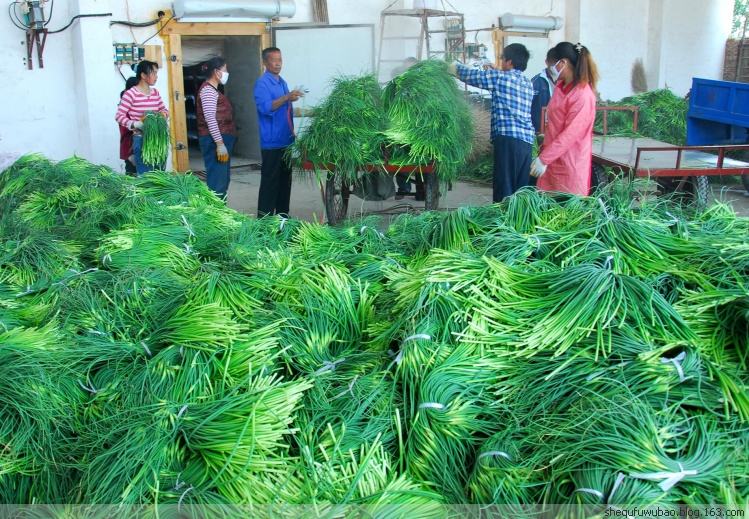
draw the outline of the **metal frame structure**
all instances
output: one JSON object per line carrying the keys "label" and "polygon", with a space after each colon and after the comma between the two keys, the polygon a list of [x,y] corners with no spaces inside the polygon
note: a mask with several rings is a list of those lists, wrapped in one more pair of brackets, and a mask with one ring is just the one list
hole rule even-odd
{"label": "metal frame structure", "polygon": [[[394,2],[381,12],[380,19],[380,39],[377,57],[376,73],[379,78],[381,63],[388,62],[402,62],[402,59],[382,59],[382,52],[384,41],[393,40],[418,40],[417,59],[421,60],[423,56],[422,50],[425,46],[427,59],[440,55],[445,55],[450,52],[456,52],[460,46],[462,61],[465,61],[466,54],[465,45],[465,21],[463,13],[453,11],[430,9],[390,9]],[[462,38],[454,39],[458,44],[454,43],[452,48],[447,48],[443,51],[432,50],[430,44],[430,34],[452,33],[457,31],[450,31],[446,28],[442,30],[433,30],[428,27],[430,18],[458,18],[460,21]],[[421,26],[419,36],[385,36],[386,19],[397,17],[419,18]]]}

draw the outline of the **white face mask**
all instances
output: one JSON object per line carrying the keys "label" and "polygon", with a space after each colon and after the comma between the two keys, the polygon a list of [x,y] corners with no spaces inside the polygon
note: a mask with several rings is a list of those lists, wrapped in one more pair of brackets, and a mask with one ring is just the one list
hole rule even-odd
{"label": "white face mask", "polygon": [[227,71],[223,71],[221,74],[220,82],[223,86],[224,85],[228,82],[229,77],[229,73]]}
{"label": "white face mask", "polygon": [[562,66],[561,70],[557,70],[557,66],[560,62],[561,60],[556,62],[553,66],[549,68],[549,72],[553,81],[553,82],[557,82],[561,73],[564,69],[567,63],[563,62],[562,61]]}

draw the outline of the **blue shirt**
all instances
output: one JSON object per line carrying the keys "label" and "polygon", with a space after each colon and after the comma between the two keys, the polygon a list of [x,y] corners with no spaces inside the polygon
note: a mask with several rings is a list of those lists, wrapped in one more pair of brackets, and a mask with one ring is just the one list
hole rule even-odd
{"label": "blue shirt", "polygon": [[542,108],[548,105],[553,93],[554,85],[548,77],[546,70],[545,68],[542,72],[532,78],[531,82],[534,89],[534,96],[531,109],[531,114],[533,125],[538,134],[541,130],[541,114]]}
{"label": "blue shirt", "polygon": [[289,93],[288,85],[280,76],[276,76],[266,71],[256,82],[254,88],[254,96],[257,110],[261,149],[276,149],[285,147],[291,144],[294,140],[292,110],[292,102],[286,102],[276,109],[272,111],[272,101]]}
{"label": "blue shirt", "polygon": [[535,133],[531,118],[531,107],[534,91],[532,84],[519,70],[504,71],[491,69],[487,70],[482,70],[457,64],[458,78],[470,85],[490,91],[492,96],[491,137],[503,136],[515,138],[533,144],[535,137]]}

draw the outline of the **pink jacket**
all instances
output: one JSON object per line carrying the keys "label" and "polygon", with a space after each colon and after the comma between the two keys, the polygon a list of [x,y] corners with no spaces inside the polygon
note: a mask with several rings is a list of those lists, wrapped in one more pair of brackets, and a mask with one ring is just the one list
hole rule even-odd
{"label": "pink jacket", "polygon": [[589,85],[565,86],[560,82],[556,87],[547,109],[548,121],[545,132],[544,143],[539,156],[541,162],[548,166],[546,172],[537,182],[538,190],[555,191],[588,196],[590,188],[592,153],[592,132],[595,118],[596,96]]}

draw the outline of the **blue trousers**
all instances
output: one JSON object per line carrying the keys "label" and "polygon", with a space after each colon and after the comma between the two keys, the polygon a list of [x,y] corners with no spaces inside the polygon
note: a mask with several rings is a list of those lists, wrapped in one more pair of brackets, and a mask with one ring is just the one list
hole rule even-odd
{"label": "blue trousers", "polygon": [[165,164],[156,165],[144,164],[142,157],[143,136],[140,134],[135,134],[133,137],[133,152],[137,177],[141,176],[145,173],[157,170],[163,171]]}
{"label": "blue trousers", "polygon": [[[206,179],[208,187],[220,197],[225,200],[230,182],[230,170],[231,158],[226,162],[219,162],[216,155],[216,144],[211,136],[208,135],[199,137],[199,143],[201,151],[203,155],[206,171]],[[228,134],[222,134],[222,138],[230,156],[236,141],[236,137]]]}
{"label": "blue trousers", "polygon": [[495,203],[501,202],[504,198],[510,196],[521,188],[528,185],[531,161],[532,145],[519,139],[500,135],[493,138],[494,156],[493,181],[493,199]]}

